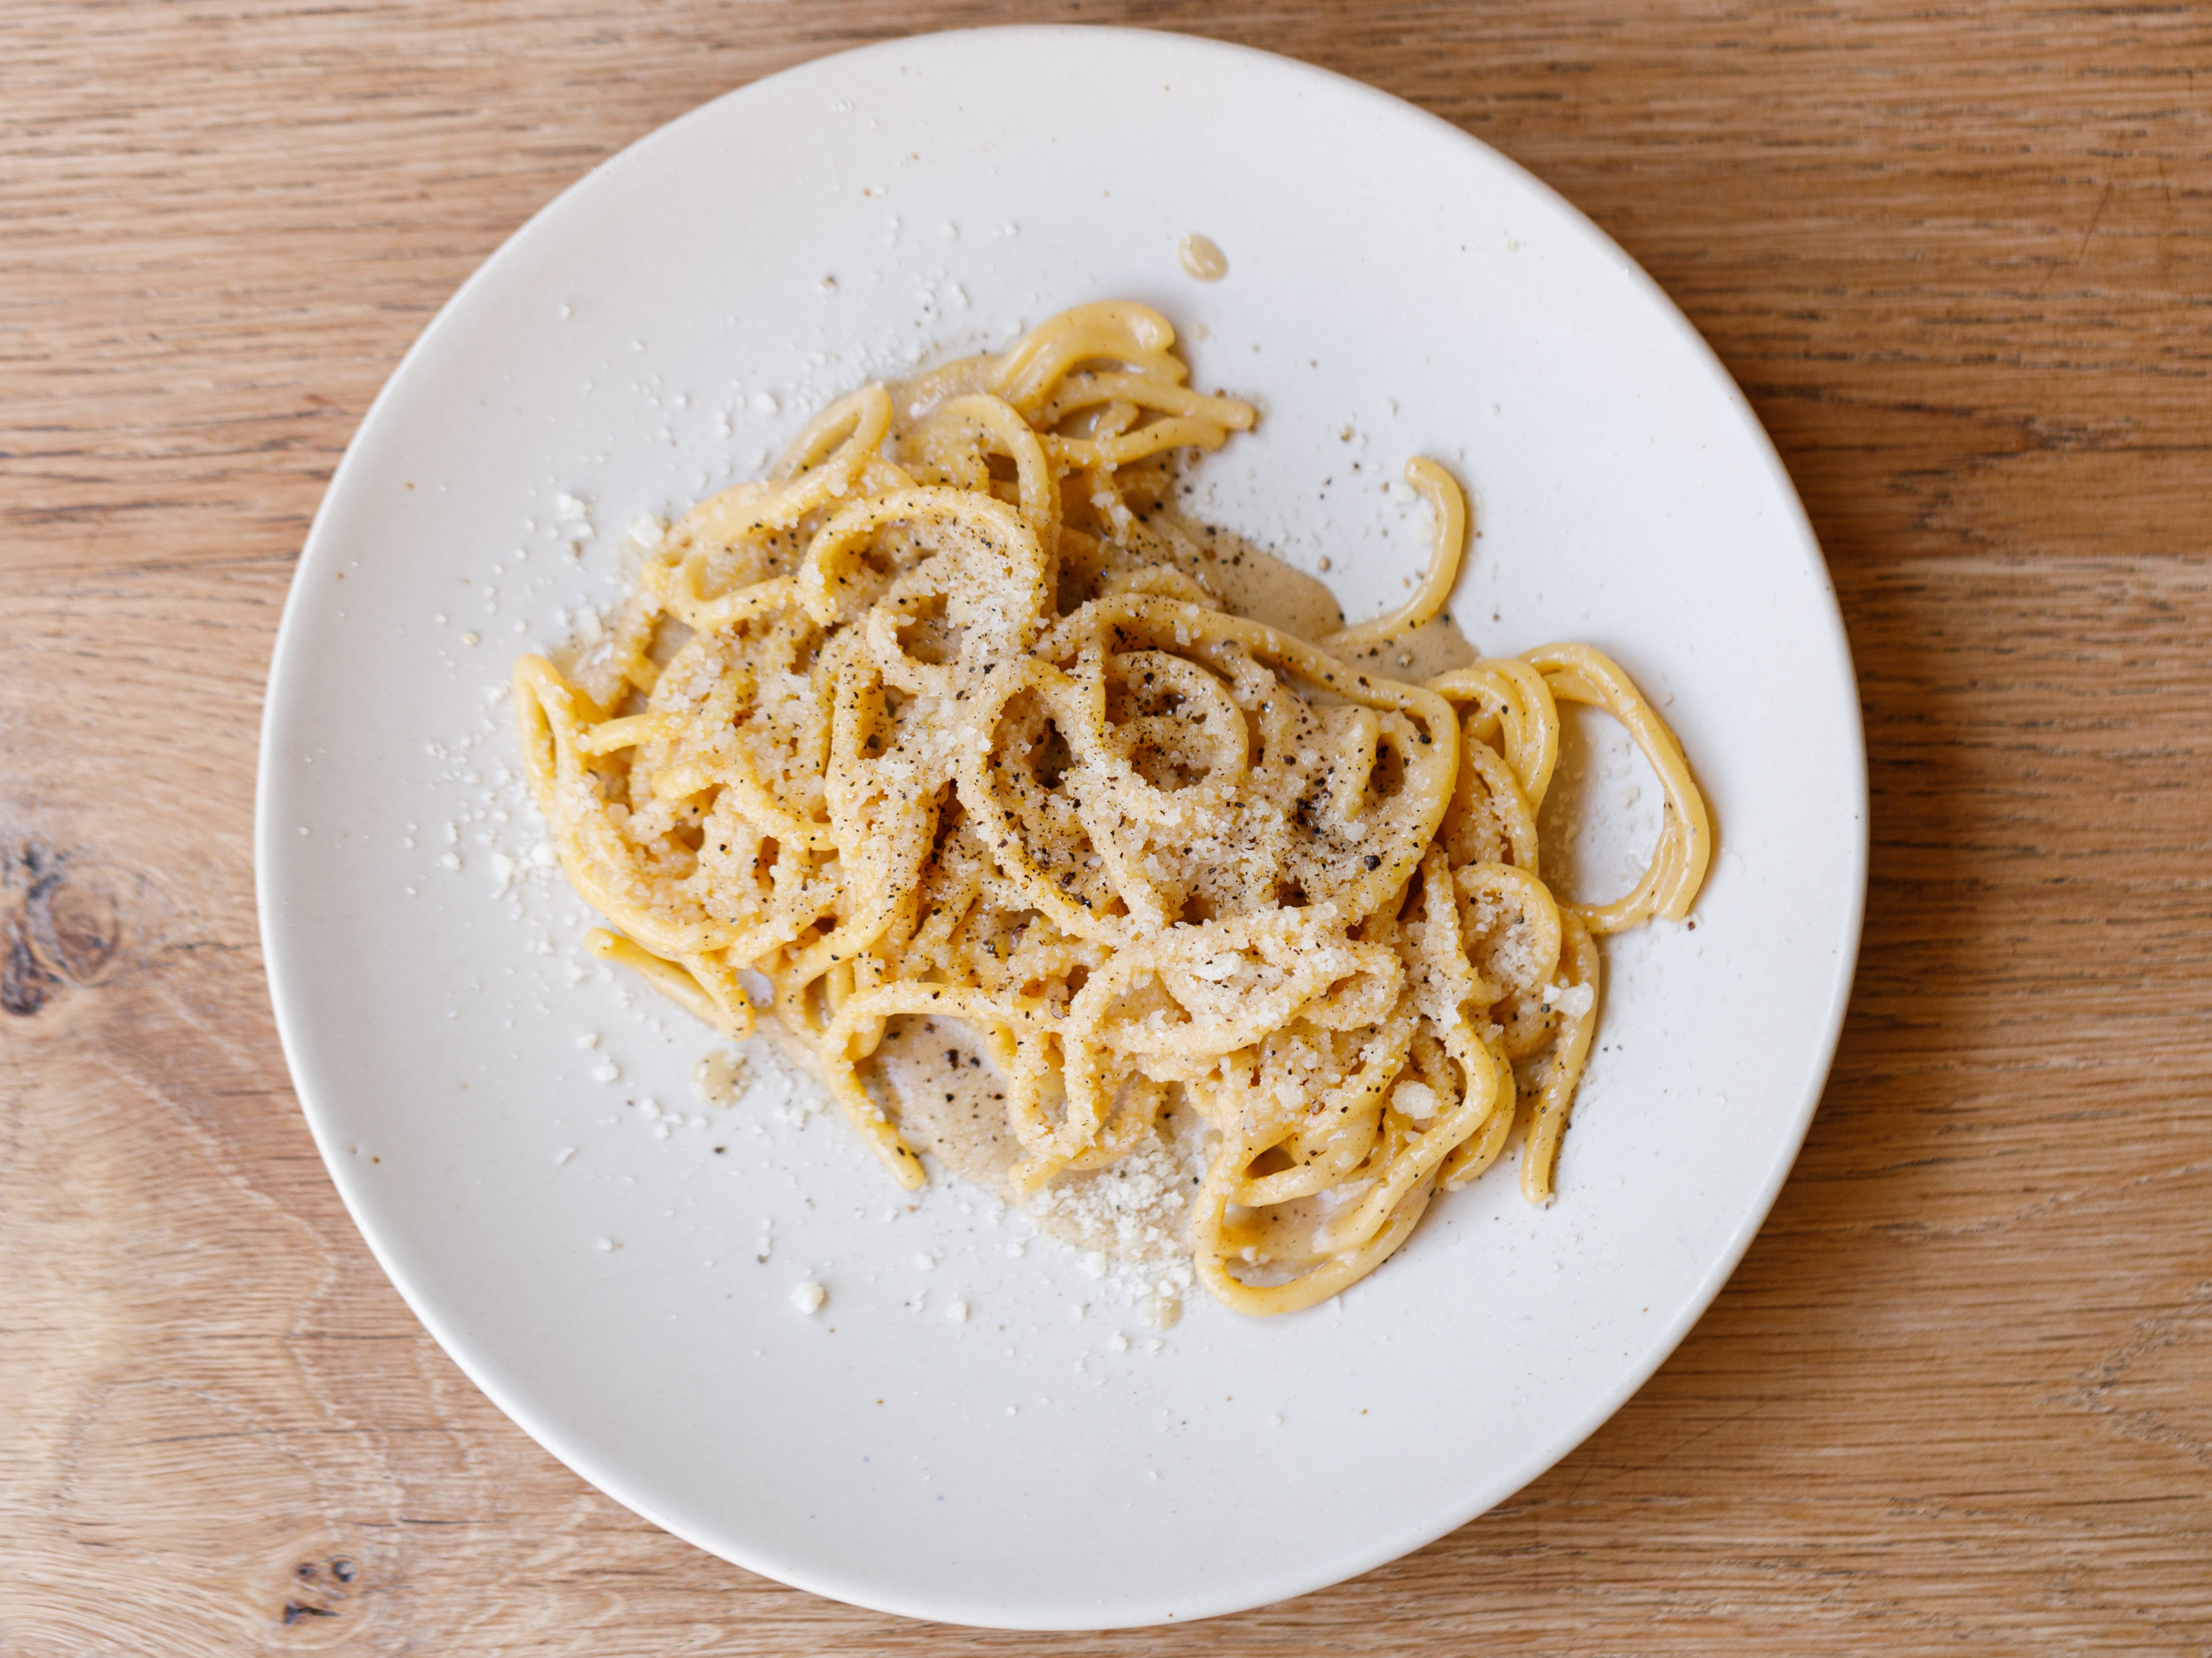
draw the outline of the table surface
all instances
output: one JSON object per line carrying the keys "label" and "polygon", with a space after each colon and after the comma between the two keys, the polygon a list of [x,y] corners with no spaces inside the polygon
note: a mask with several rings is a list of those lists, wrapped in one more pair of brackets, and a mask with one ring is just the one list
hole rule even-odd
{"label": "table surface", "polygon": [[696,1552],[586,1489],[497,1414],[416,1326],[343,1214],[297,1111],[272,1027],[256,938],[249,831],[259,698],[278,612],[311,512],[368,401],[434,308],[521,221],[586,168],[676,114],[770,70],[886,33],[1003,19],[983,5],[489,0],[467,5],[15,0],[0,10],[0,1651],[7,1654],[1069,1652],[2212,1653],[2212,543],[2205,531],[2212,353],[2212,15],[2187,6],[1613,4],[1065,3],[1029,17],[1185,27],[1284,52],[1372,82],[1482,137],[1563,191],[1648,268],[1711,341],[1773,434],[1826,549],[1859,665],[1871,763],[1873,869],[1863,961],[1832,1080],[1794,1177],[1735,1279],[1672,1360],[1605,1429],[1530,1488],[1428,1550],[1327,1593],[1197,1628],[1037,1638],[920,1625],[811,1599]]}

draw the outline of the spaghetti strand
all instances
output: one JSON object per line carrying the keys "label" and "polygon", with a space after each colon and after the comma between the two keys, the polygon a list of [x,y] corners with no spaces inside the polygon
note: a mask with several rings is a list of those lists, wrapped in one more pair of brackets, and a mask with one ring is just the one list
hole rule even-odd
{"label": "spaghetti strand", "polygon": [[[1601,935],[1690,910],[1711,858],[1711,821],[1674,736],[1617,663],[1588,646],[1560,644],[1403,684],[1356,664],[1442,615],[1468,543],[1467,498],[1442,466],[1417,457],[1406,473],[1434,515],[1432,555],[1413,597],[1389,615],[1310,641],[1227,610],[1189,536],[1164,514],[1179,462],[1254,426],[1252,404],[1192,390],[1165,318],[1119,301],[1063,313],[1006,350],[842,398],[811,422],[769,473],[693,507],[647,556],[619,622],[560,660],[526,656],[514,670],[517,724],[528,779],[568,880],[607,921],[586,943],[726,1035],[747,1035],[762,1010],[808,1053],[843,1115],[903,1188],[927,1178],[883,1056],[912,1021],[967,1030],[993,1070],[1015,1191],[1048,1194],[1111,1173],[1176,1135],[1198,1160],[1181,1203],[1196,1278],[1234,1309],[1264,1315],[1312,1306],[1374,1271],[1404,1243],[1436,1195],[1480,1176],[1521,1133],[1521,1189],[1546,1203],[1598,1014]],[[1559,701],[1598,706],[1623,723],[1661,777],[1666,816],[1649,868],[1630,895],[1597,906],[1560,899],[1540,874],[1535,822],[1559,762]],[[771,987],[763,1011],[745,989],[755,973]]]}

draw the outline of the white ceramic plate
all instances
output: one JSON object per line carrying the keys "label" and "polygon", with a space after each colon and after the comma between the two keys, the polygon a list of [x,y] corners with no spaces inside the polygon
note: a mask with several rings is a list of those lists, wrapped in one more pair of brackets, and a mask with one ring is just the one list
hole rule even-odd
{"label": "white ceramic plate", "polygon": [[[1864,886],[1864,774],[1854,681],[1824,564],[1789,482],[1747,404],[1692,329],[1622,252],[1511,162],[1404,103],[1295,63],[1200,40],[1140,33],[1024,28],[907,39],[812,64],[717,100],[641,143],[577,184],[485,264],[422,336],[370,412],[332,483],[300,565],[271,670],[258,823],[263,927],[276,1013],[304,1109],[348,1206],[392,1278],[448,1353],[534,1439],[612,1497],[708,1551],[810,1591],[924,1619],[1036,1628],[1203,1618],[1315,1589],[1420,1546],[1510,1495],[1597,1428],[1674,1347],[1739,1260],[1791,1164],[1822,1085],[1850,982]],[[1547,1212],[1523,1204],[1508,1169],[1437,1205],[1400,1257],[1334,1306],[1249,1322],[1199,1298],[1163,1336],[1072,1254],[941,1179],[910,1212],[838,1121],[798,1112],[775,1077],[728,1111],[692,1102],[687,1078],[711,1038],[621,980],[574,975],[581,910],[537,866],[501,689],[516,652],[562,638],[579,604],[615,597],[622,526],[751,471],[816,405],[927,346],[975,349],[1067,305],[1111,295],[1153,302],[1185,330],[1198,383],[1258,398],[1264,422],[1205,466],[1200,510],[1331,576],[1355,617],[1393,604],[1425,556],[1425,527],[1390,480],[1412,452],[1443,457],[1470,483],[1483,528],[1453,610],[1480,645],[1508,652],[1569,636],[1611,650],[1666,708],[1714,805],[1720,845],[1698,926],[1613,941],[1601,1035]],[[1190,280],[1175,251],[1195,230],[1226,251],[1225,281]],[[1590,783],[1601,815],[1635,827],[1627,770]],[[587,502],[592,532],[572,557],[562,494]],[[789,1297],[811,1275],[830,1298],[810,1318]]]}

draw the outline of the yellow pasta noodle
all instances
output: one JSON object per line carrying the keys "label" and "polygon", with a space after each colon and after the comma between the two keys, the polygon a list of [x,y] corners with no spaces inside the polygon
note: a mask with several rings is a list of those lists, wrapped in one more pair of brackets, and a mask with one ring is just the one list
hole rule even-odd
{"label": "yellow pasta noodle", "polygon": [[[1185,1209],[1196,1275],[1225,1304],[1256,1315],[1310,1307],[1370,1272],[1403,1243],[1435,1193],[1478,1177],[1522,1129],[1522,1189],[1543,1202],[1599,1011],[1599,935],[1690,911],[1711,855],[1711,823],[1674,735],[1616,664],[1587,646],[1559,645],[1406,684],[1353,665],[1442,613],[1468,537],[1464,495],[1433,461],[1407,467],[1437,526],[1429,572],[1409,603],[1385,617],[1307,640],[1229,610],[1164,506],[1180,461],[1254,425],[1250,404],[1191,391],[1167,320],[1139,304],[1110,301],[1054,317],[1008,349],[842,398],[811,423],[769,474],[695,506],[649,553],[623,616],[564,665],[526,656],[514,673],[518,720],[530,780],[569,881],[611,925],[587,942],[732,1037],[754,1028],[747,974],[765,978],[775,1018],[812,1057],[836,1103],[903,1187],[927,1177],[871,1065],[893,1021],[940,1017],[970,1032],[999,1078],[1020,1190],[1113,1166],[1180,1110],[1202,1124],[1203,1173]],[[1663,826],[1647,874],[1620,901],[1585,905],[1557,896],[1540,872],[1536,823],[1558,762],[1561,700],[1602,708],[1638,741],[1665,790]]]}

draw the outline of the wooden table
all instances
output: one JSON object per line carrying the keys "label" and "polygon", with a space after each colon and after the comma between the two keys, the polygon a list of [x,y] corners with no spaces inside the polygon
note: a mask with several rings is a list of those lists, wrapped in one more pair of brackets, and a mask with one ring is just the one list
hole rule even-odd
{"label": "wooden table", "polygon": [[298,1115],[271,1027],[254,926],[248,829],[263,667],[308,515],[367,403],[434,307],[525,217],[589,166],[691,106],[768,71],[891,31],[998,20],[987,5],[519,0],[388,8],[297,0],[11,0],[0,9],[0,1654],[903,1652],[2192,1653],[2212,1651],[2212,16],[2186,6],[1615,4],[1064,3],[1032,15],[1188,27],[1290,52],[1377,83],[1487,139],[1563,190],[1644,264],[1711,339],[1772,430],[1824,540],[1858,656],[1873,774],[1874,881],[1856,999],[1831,1087],[1795,1176],[1735,1279],[1673,1360],[1607,1428],[1514,1500],[1419,1554],[1328,1593],[1194,1629],[1042,1639],[927,1627],[838,1606],[748,1576],[662,1534],[579,1484],[490,1408],[415,1324],[342,1212]]}

